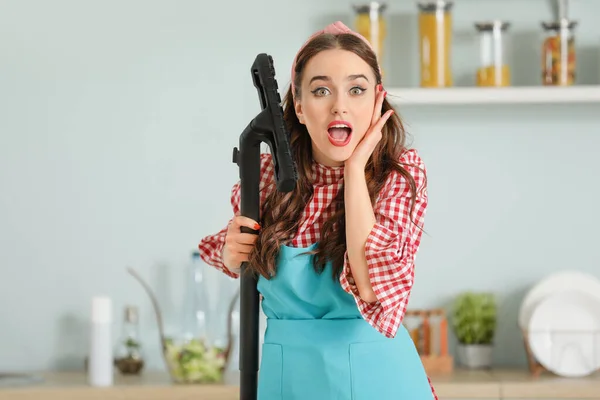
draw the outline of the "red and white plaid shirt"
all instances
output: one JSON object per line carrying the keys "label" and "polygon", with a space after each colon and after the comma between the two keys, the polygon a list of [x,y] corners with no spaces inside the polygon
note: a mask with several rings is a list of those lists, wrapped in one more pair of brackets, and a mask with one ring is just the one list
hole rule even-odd
{"label": "red and white plaid shirt", "polygon": [[[428,200],[426,185],[426,171],[423,161],[415,150],[411,149],[404,152],[399,161],[414,178],[418,192],[412,218],[418,227],[411,222],[409,215],[411,202],[409,185],[401,175],[395,172],[391,173],[378,196],[374,210],[377,221],[367,240],[365,248],[372,287],[378,300],[369,304],[360,298],[352,277],[347,254],[340,280],[341,287],[353,296],[364,319],[376,329],[387,337],[394,337],[404,317],[414,277],[414,260],[421,241],[421,234]],[[294,247],[307,247],[317,242],[320,238],[321,225],[335,212],[332,201],[343,186],[344,167],[328,167],[313,161],[314,193],[303,213],[298,231],[290,245]],[[203,238],[199,245],[200,253],[204,261],[220,270],[231,277],[237,278],[238,274],[226,268],[221,257],[227,226],[217,233]],[[271,154],[261,154],[260,204],[263,204],[268,194],[275,189],[274,171]],[[240,211],[240,182],[232,186],[231,203],[236,216]],[[437,398],[432,386],[433,398]]]}

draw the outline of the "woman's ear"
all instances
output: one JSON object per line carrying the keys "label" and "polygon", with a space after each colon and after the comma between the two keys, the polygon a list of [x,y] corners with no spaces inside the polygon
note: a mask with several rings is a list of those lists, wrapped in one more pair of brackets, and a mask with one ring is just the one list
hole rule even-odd
{"label": "woman's ear", "polygon": [[301,124],[305,124],[302,109],[301,103],[299,100],[295,100],[294,102],[294,106],[296,114],[298,119]]}

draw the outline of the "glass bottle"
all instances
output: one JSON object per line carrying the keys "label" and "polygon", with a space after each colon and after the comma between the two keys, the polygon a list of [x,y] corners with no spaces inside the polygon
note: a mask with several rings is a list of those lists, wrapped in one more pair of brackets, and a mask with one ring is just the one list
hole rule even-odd
{"label": "glass bottle", "polygon": [[544,30],[545,36],[542,49],[542,83],[545,85],[553,85],[564,86],[574,84],[576,63],[574,27],[575,29],[577,22],[563,18],[558,21],[552,22],[543,22],[542,26]]}
{"label": "glass bottle", "polygon": [[419,14],[418,20],[419,24],[419,45],[420,61],[421,83],[421,87],[449,87],[453,85],[453,79],[451,69],[452,18],[451,11],[453,5],[453,1],[439,1],[422,1],[418,2]]}
{"label": "glass bottle", "polygon": [[490,22],[476,23],[475,26],[478,32],[480,40],[480,64],[476,76],[476,82],[477,86],[510,86],[510,70],[507,52],[507,35],[504,35],[510,24],[508,22],[496,21]]}
{"label": "glass bottle", "polygon": [[126,306],[124,310],[124,316],[121,335],[117,347],[115,357],[115,365],[122,374],[139,374],[144,366],[144,360],[142,354],[142,347],[140,339],[139,324],[139,315],[138,308],[134,306]]}
{"label": "glass bottle", "polygon": [[[227,363],[225,367],[224,378],[225,383],[229,385],[240,385],[240,363],[239,365],[240,357],[240,308],[239,289],[238,289],[232,302],[230,305],[231,307],[228,313],[228,326],[230,329],[231,335],[229,339],[230,341],[229,345],[230,345]],[[259,347],[259,352],[262,350]]]}
{"label": "glass bottle", "polygon": [[206,347],[211,347],[212,343],[209,337],[208,326],[208,309],[209,307],[205,277],[203,271],[203,265],[198,251],[193,251],[191,257],[191,262],[189,263],[186,275],[186,288],[183,311],[183,339],[187,341],[199,341]]}
{"label": "glass bottle", "polygon": [[355,21],[355,31],[367,39],[372,46],[379,62],[381,64],[383,56],[384,43],[387,31],[386,22],[383,13],[387,6],[385,3],[375,2],[370,2],[369,4],[352,6],[356,14]]}

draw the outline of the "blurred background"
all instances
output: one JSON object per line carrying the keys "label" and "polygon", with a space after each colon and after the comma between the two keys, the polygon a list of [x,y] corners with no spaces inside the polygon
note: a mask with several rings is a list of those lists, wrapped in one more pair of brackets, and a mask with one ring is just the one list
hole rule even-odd
{"label": "blurred background", "polygon": [[[267,0],[212,2],[176,0],[78,1],[4,0],[0,8],[0,371],[80,370],[88,353],[91,299],[102,294],[112,299],[115,342],[121,333],[125,306],[138,306],[140,336],[148,369],[164,369],[156,321],[148,295],[125,269],[132,266],[149,284],[161,305],[166,331],[180,331],[184,318],[192,254],[201,238],[223,228],[231,216],[230,189],[238,178],[237,166],[232,163],[232,151],[242,131],[260,108],[249,70],[258,52],[272,54],[282,95],[288,86],[292,59],[309,34],[338,19],[354,28],[357,16],[352,2],[339,0],[298,2]],[[458,294],[470,290],[494,293],[498,306],[493,365],[525,367],[527,360],[517,319],[525,293],[534,283],[557,271],[572,269],[598,276],[599,173],[600,119],[598,103],[440,105],[399,103],[398,108],[414,146],[418,149],[428,168],[430,201],[409,309],[447,308]],[[509,21],[510,59],[513,86],[541,86],[541,51],[546,33],[540,22],[555,20],[555,9],[546,0],[462,0],[454,3],[451,65],[455,86],[474,86],[481,48],[474,22],[497,19]],[[413,1],[389,1],[384,11],[387,27],[383,50],[384,85],[394,97],[420,86],[418,9]],[[600,85],[600,28],[594,16],[600,14],[600,1],[578,0],[569,5],[569,17],[579,22],[574,31],[577,55],[575,85]],[[227,321],[226,308],[235,293],[238,283],[208,268],[201,268],[211,282],[212,318]],[[216,328],[222,336],[225,321]],[[450,331],[452,350],[457,341]]]}

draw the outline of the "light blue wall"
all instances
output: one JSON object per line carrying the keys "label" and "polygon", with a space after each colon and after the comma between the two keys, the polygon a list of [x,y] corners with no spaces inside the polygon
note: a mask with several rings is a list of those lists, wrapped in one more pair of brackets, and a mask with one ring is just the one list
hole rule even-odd
{"label": "light blue wall", "polygon": [[[351,23],[350,1],[307,1],[300,2],[264,0],[204,3],[197,1],[4,1],[0,7],[0,322],[0,370],[79,368],[86,352],[90,296],[106,292],[113,298],[118,319],[125,303],[142,306],[142,331],[151,368],[162,368],[155,322],[146,295],[123,268],[134,265],[158,292],[170,329],[177,327],[177,308],[182,296],[183,271],[189,252],[202,236],[219,230],[230,216],[229,191],[238,174],[230,158],[240,132],[260,107],[248,70],[257,53],[268,52],[274,57],[281,87],[288,83],[290,63],[299,45],[315,30],[337,19]],[[600,143],[600,120],[598,104],[580,106],[409,107],[400,110],[429,169],[430,195],[427,230],[418,259],[417,281],[410,304],[412,308],[442,306],[463,289],[497,290],[501,303],[497,364],[522,366],[525,360],[516,324],[516,313],[526,287],[552,271],[574,267],[598,275],[597,231],[600,163],[593,158]],[[478,50],[470,35],[473,20],[499,17],[515,21],[516,84],[538,82],[539,21],[551,17],[547,0],[459,0],[455,15],[457,29],[454,64],[460,83],[469,84]],[[410,1],[389,4],[390,36],[384,65],[388,73],[387,86],[417,85],[414,8]],[[582,84],[600,81],[600,28],[592,16],[600,13],[600,2],[579,0],[571,6],[572,15],[582,22],[578,29],[579,75]]]}

